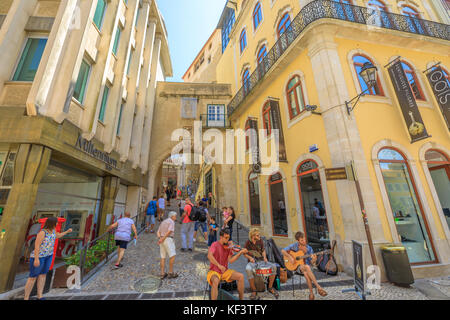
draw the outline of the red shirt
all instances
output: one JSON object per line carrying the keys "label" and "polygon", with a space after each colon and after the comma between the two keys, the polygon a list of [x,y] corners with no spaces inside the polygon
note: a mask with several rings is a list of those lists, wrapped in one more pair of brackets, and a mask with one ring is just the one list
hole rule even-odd
{"label": "red shirt", "polygon": [[183,223],[188,223],[192,222],[189,217],[192,210],[192,206],[188,204],[186,204],[185,208],[184,206],[184,211],[186,214],[183,220]]}
{"label": "red shirt", "polygon": [[[231,249],[227,249],[218,241],[217,241],[212,244],[210,248],[210,252],[211,252],[218,263],[228,269],[228,261],[229,257],[233,255],[233,253]],[[222,274],[221,270],[215,265],[211,263],[210,266],[210,270],[218,272],[220,274]]]}

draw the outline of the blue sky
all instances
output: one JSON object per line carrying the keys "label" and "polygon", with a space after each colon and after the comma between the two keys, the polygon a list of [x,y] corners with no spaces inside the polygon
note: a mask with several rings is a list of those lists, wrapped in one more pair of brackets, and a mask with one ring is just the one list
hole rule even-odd
{"label": "blue sky", "polygon": [[213,32],[217,24],[225,4],[225,0],[157,0],[158,6],[161,12],[164,17],[168,33],[170,51],[172,60],[174,77],[166,80],[170,81],[182,81],[182,77],[200,50]]}

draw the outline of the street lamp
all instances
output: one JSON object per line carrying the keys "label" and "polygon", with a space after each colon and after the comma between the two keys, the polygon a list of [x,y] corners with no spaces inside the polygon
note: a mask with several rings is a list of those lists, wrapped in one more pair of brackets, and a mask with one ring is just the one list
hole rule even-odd
{"label": "street lamp", "polygon": [[[368,88],[350,101],[345,101],[348,115],[350,115],[353,110],[356,106],[360,98],[366,94],[371,89],[377,84],[377,78],[378,72],[377,74],[378,69],[370,62],[365,62],[359,74],[363,79],[365,83]],[[353,104],[351,102],[355,101]]]}

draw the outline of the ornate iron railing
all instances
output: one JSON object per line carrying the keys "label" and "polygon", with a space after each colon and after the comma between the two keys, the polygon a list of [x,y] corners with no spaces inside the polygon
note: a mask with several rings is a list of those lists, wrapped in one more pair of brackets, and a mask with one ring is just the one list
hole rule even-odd
{"label": "ornate iron railing", "polygon": [[446,40],[450,40],[450,25],[435,22],[392,13],[382,12],[369,8],[336,2],[331,0],[315,0],[303,7],[294,19],[289,27],[281,36],[262,61],[233,98],[227,108],[228,115],[231,115],[240,105],[283,54],[308,25],[316,21],[324,18],[341,20],[382,28],[389,29]]}

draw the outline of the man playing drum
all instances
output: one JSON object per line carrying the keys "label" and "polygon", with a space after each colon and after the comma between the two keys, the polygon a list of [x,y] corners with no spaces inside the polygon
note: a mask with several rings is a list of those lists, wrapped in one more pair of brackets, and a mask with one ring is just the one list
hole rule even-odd
{"label": "man playing drum", "polygon": [[254,277],[259,273],[266,274],[264,275],[270,274],[269,279],[269,286],[268,291],[278,299],[279,293],[273,288],[273,284],[276,277],[277,271],[276,265],[268,261],[264,246],[264,242],[260,237],[260,233],[258,229],[252,228],[249,233],[249,240],[246,241],[245,248],[249,251],[245,255],[249,262],[246,267],[246,271],[252,292],[250,299],[253,300],[257,299],[257,295],[256,290]]}

